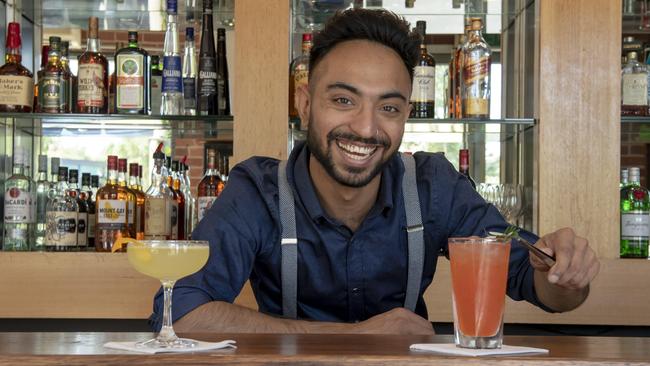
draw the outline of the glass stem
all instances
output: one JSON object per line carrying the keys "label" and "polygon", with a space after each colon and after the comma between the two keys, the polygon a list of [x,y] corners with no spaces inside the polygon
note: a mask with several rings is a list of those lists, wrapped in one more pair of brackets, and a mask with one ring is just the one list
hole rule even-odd
{"label": "glass stem", "polygon": [[157,338],[158,340],[168,342],[178,339],[173,329],[172,324],[172,296],[173,288],[175,281],[162,281],[162,284],[164,292],[164,301],[163,322],[160,333]]}

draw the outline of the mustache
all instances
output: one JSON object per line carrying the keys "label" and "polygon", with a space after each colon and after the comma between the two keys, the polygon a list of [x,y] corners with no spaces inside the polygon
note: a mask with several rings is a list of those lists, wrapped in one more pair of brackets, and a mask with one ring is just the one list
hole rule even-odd
{"label": "mustache", "polygon": [[391,145],[390,141],[387,137],[383,136],[379,136],[371,138],[365,138],[348,132],[344,132],[330,131],[327,136],[328,144],[338,138],[370,145],[374,145],[381,146],[388,149]]}

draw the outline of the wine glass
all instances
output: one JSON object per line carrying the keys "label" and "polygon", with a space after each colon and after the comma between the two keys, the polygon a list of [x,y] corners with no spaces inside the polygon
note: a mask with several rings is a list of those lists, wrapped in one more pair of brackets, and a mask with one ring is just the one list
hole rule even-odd
{"label": "wine glass", "polygon": [[179,338],[175,333],[172,326],[172,316],[171,307],[173,286],[177,280],[200,270],[207,262],[209,255],[209,245],[207,241],[167,240],[145,240],[128,243],[127,256],[130,263],[138,272],[157,279],[161,281],[164,292],[164,299],[163,322],[161,330],[156,338],[136,343],[137,347],[158,348],[191,348],[197,346],[198,342],[192,340]]}

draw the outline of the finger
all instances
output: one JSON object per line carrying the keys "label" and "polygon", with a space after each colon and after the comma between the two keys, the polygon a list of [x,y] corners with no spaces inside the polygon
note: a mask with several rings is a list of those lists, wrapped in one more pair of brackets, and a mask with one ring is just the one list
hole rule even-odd
{"label": "finger", "polygon": [[556,260],[556,264],[549,270],[548,277],[548,281],[551,283],[556,284],[569,268],[572,260],[574,247],[573,238],[568,238],[564,235],[556,235],[552,241],[546,240],[545,241],[550,248],[555,252]]}
{"label": "finger", "polygon": [[600,262],[596,259],[592,266],[590,268],[587,274],[580,284],[580,288],[584,288],[593,282],[593,281],[599,272],[600,266]]}
{"label": "finger", "polygon": [[582,279],[588,270],[591,258],[588,258],[588,245],[586,240],[582,238],[576,237],[573,242],[573,248],[570,265],[562,274],[559,278],[556,284],[560,286],[571,288],[575,288]]}
{"label": "finger", "polygon": [[592,250],[588,248],[582,256],[583,260],[582,261],[581,267],[578,271],[572,278],[568,280],[567,287],[574,289],[580,289],[586,286],[582,285],[588,277],[590,271],[597,261],[596,262],[595,254]]}

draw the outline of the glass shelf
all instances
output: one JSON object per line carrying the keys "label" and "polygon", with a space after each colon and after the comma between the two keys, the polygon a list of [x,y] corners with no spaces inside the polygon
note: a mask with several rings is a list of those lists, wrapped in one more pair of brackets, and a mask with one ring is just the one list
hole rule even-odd
{"label": "glass shelf", "polygon": [[[406,124],[458,124],[481,125],[489,124],[494,125],[496,124],[501,125],[506,125],[533,126],[536,124],[536,120],[532,118],[514,118],[492,119],[440,119],[434,118],[430,119],[422,118],[409,118]],[[298,118],[291,118],[289,123],[299,125],[301,120]],[[647,118],[650,122],[650,117]]]}
{"label": "glass shelf", "polygon": [[646,124],[650,124],[650,116],[639,117],[623,116],[621,118],[621,123],[629,123]]}

